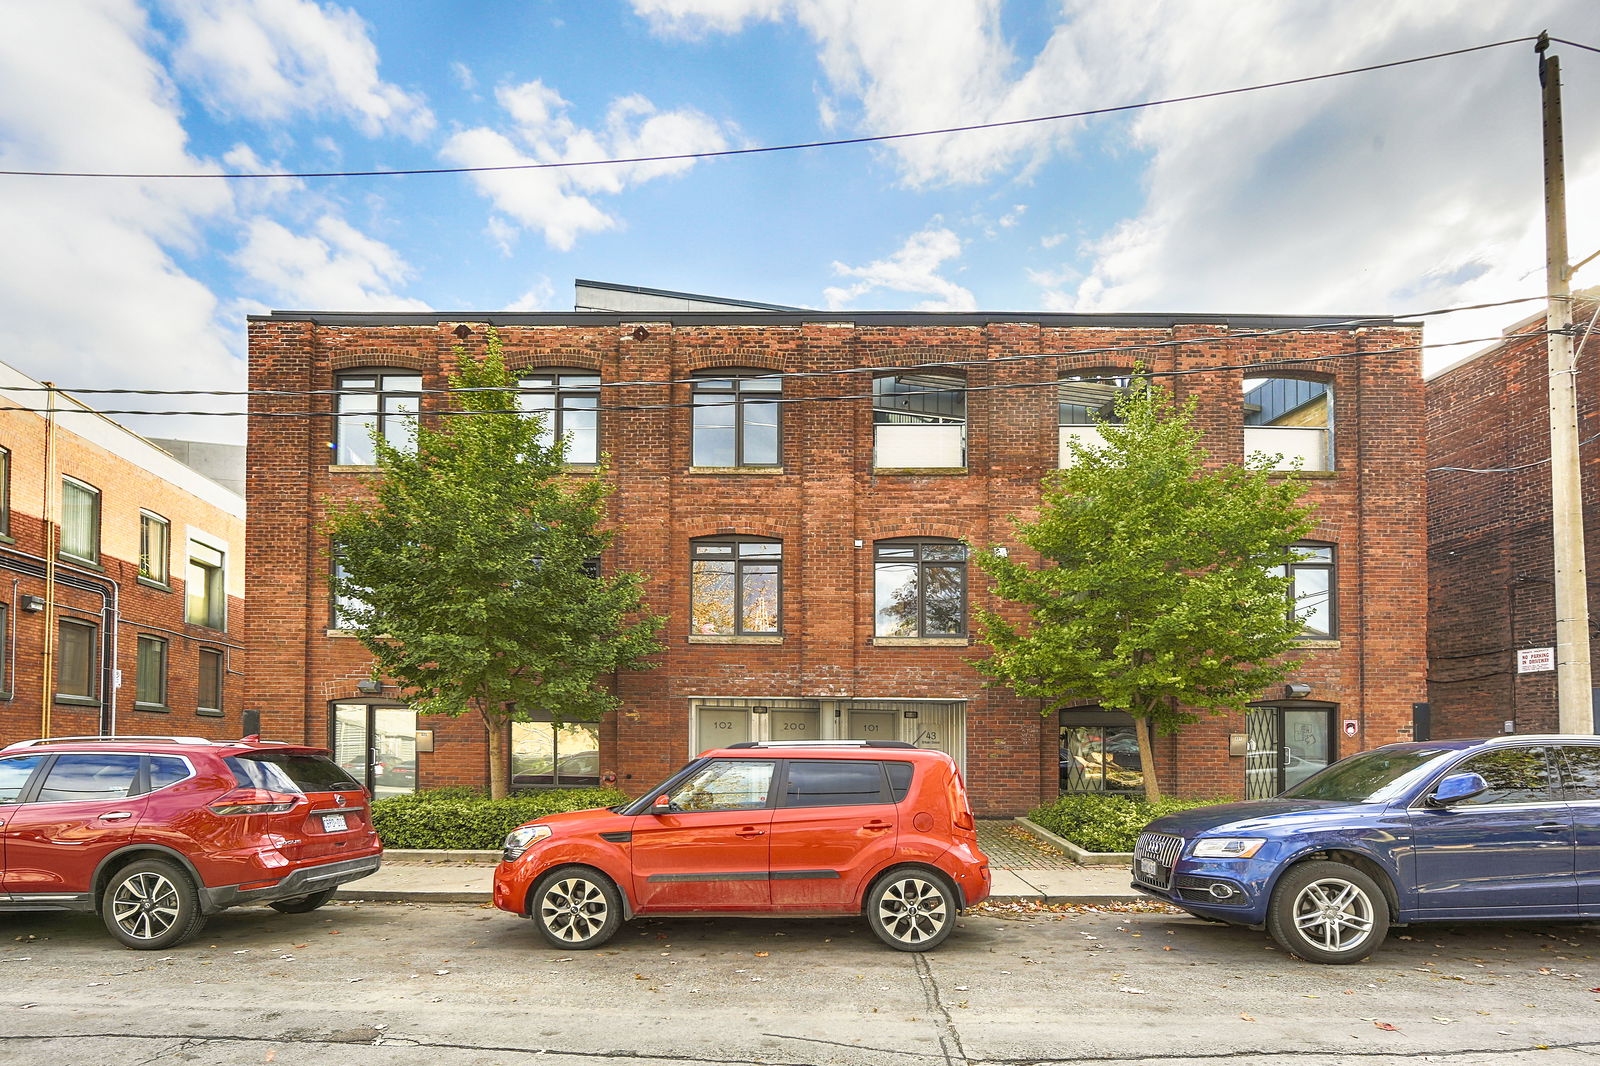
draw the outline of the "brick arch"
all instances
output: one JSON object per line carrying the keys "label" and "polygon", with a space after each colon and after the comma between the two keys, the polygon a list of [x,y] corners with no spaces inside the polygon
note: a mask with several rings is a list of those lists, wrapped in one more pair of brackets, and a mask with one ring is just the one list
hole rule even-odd
{"label": "brick arch", "polygon": [[758,518],[743,518],[736,522],[722,521],[691,527],[687,532],[687,541],[705,538],[725,536],[753,536],[788,542],[794,538],[789,535],[792,531],[774,522]]}
{"label": "brick arch", "polygon": [[424,354],[393,349],[344,349],[331,353],[329,357],[330,368],[335,372],[358,369],[405,369],[425,372],[432,369],[433,360]]}
{"label": "brick arch", "polygon": [[502,354],[507,369],[514,373],[518,371],[549,368],[558,369],[570,368],[598,372],[602,370],[602,356],[590,350],[573,348],[545,349],[532,349],[520,348],[504,350]]}
{"label": "brick arch", "polygon": [[[984,358],[984,352],[976,346],[971,347],[947,345],[935,346],[883,347],[862,350],[857,357],[858,365],[886,369],[927,364],[943,364],[946,360],[957,363],[967,363]],[[958,366],[951,369],[969,372],[979,368],[975,366]]]}
{"label": "brick arch", "polygon": [[963,541],[967,531],[955,524],[918,519],[918,520],[892,522],[884,521],[871,524],[864,533],[868,546],[876,541],[917,537],[927,537]]}
{"label": "brick arch", "polygon": [[793,360],[790,354],[755,348],[741,348],[714,352],[700,351],[690,354],[686,362],[688,370],[748,368],[783,372],[791,368]]}

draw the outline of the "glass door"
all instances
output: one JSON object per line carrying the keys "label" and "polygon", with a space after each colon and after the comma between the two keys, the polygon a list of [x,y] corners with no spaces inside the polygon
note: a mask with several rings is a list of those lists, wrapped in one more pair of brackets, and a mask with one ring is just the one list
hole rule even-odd
{"label": "glass door", "polygon": [[414,792],[417,783],[416,716],[411,708],[355,703],[335,704],[332,720],[332,745],[335,761],[364,784],[370,794],[377,798]]}
{"label": "glass door", "polygon": [[1334,760],[1336,751],[1333,722],[1335,708],[1326,706],[1289,705],[1285,706],[1252,706],[1247,711],[1248,747],[1245,768],[1245,795],[1247,799],[1262,799],[1274,797],[1320,770]]}

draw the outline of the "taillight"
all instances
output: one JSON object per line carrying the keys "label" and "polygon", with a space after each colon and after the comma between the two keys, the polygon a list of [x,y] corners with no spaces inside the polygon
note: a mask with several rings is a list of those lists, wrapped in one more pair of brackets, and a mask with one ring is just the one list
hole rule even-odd
{"label": "taillight", "polygon": [[954,824],[957,828],[965,830],[975,830],[975,824],[973,816],[971,812],[966,810],[962,810],[955,815]]}
{"label": "taillight", "polygon": [[248,788],[239,788],[225,795],[209,806],[212,811],[221,815],[277,814],[291,811],[299,801],[298,796],[260,789]]}

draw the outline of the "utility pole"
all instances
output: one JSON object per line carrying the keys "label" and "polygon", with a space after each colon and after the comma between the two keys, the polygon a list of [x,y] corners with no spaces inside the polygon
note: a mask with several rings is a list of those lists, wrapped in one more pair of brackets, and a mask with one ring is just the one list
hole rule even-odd
{"label": "utility pole", "polygon": [[1558,57],[1546,54],[1550,42],[1547,33],[1541,33],[1536,44],[1543,104],[1543,141],[1548,300],[1547,333],[1552,523],[1555,572],[1556,647],[1559,732],[1567,734],[1594,733],[1582,489],[1577,426],[1576,370],[1572,340],[1572,307],[1567,239],[1559,65]]}

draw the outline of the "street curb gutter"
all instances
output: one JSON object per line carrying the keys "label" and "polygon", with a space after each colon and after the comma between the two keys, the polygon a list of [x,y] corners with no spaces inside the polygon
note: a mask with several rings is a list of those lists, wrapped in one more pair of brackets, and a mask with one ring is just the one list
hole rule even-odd
{"label": "street curb gutter", "polygon": [[434,863],[454,865],[474,864],[497,865],[503,856],[501,850],[444,850],[422,849],[386,849],[384,853],[385,862],[404,863]]}
{"label": "street curb gutter", "polygon": [[[436,891],[432,890],[388,891],[363,891],[358,884],[354,883],[337,891],[334,899],[343,902],[450,904],[484,904],[492,901],[491,892]],[[986,902],[993,904],[1025,904],[1105,906],[1125,903],[1146,898],[1136,894],[1120,895],[1094,894],[1041,894],[1023,894],[991,895]]]}
{"label": "street curb gutter", "polygon": [[1042,827],[1023,816],[1017,816],[1014,821],[1023,829],[1040,840],[1061,850],[1075,863],[1085,866],[1132,866],[1133,853],[1097,852],[1088,851]]}

